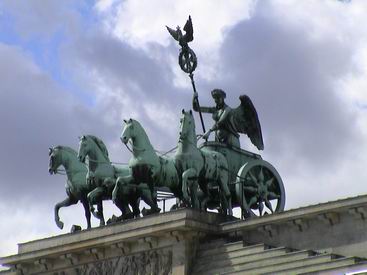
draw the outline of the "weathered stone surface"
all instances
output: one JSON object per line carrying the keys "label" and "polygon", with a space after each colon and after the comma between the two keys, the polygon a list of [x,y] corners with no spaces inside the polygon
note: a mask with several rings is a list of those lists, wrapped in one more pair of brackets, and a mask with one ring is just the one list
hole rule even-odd
{"label": "weathered stone surface", "polygon": [[[367,225],[366,213],[367,205],[367,195],[287,211],[282,213],[256,218],[246,221],[227,221],[220,215],[195,211],[191,209],[183,209],[92,229],[19,244],[18,254],[0,258],[0,263],[12,269],[1,274],[50,274],[56,275],[68,274],[162,274],[198,274],[215,272],[219,273],[258,274],[270,273],[289,274],[313,272],[312,274],[335,274],[336,270],[345,272],[367,267]],[[333,253],[349,257],[335,259]]]}
{"label": "weathered stone surface", "polygon": [[222,231],[234,234],[243,235],[244,241],[250,243],[265,243],[269,245],[280,246],[285,246],[300,249],[310,249],[351,256],[367,257],[367,219],[365,219],[364,213],[367,208],[367,195],[346,199],[310,206],[291,210],[246,221],[235,222],[226,224],[221,227]]}
{"label": "weathered stone surface", "polygon": [[172,251],[168,250],[152,250],[126,256],[122,256],[88,263],[58,272],[49,273],[55,275],[70,274],[75,273],[79,275],[109,274],[111,275],[130,274],[165,275],[172,274]]}

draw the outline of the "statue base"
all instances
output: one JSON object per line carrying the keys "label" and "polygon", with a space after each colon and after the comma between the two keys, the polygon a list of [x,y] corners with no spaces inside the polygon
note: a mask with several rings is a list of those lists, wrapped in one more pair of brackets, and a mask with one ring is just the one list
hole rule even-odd
{"label": "statue base", "polygon": [[19,244],[18,254],[1,258],[0,263],[10,268],[0,274],[51,274],[55,275],[68,274],[169,274],[298,274],[306,273],[319,274],[343,274],[354,271],[367,270],[367,199],[367,195],[292,210],[244,221],[239,220],[229,221],[223,216],[213,213],[200,212],[190,209],[182,209],[160,214],[156,214],[138,219],[44,239]]}

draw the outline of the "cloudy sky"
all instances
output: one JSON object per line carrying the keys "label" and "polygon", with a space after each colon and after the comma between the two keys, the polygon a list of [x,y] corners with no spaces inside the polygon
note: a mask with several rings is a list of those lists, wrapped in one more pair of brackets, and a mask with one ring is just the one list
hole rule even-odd
{"label": "cloudy sky", "polygon": [[[192,88],[188,77],[179,68],[177,61],[178,48],[164,27],[183,25],[190,13],[194,26],[194,40],[191,45],[200,60],[194,76],[202,105],[213,105],[209,90],[219,87],[227,91],[227,103],[234,108],[239,104],[238,96],[245,93],[250,96],[258,112],[263,131],[265,146],[262,156],[276,167],[282,177],[286,188],[288,209],[367,193],[367,27],[367,1],[308,0],[237,1],[233,0],[203,1],[140,0],[122,1],[109,0],[85,1],[1,0],[0,5],[0,185],[0,256],[16,253],[17,243],[68,232],[73,224],[86,226],[82,206],[76,205],[60,211],[61,218],[65,223],[65,230],[59,230],[53,220],[53,205],[65,198],[65,176],[47,174],[48,148],[55,145],[65,145],[77,148],[79,134],[94,134],[106,142],[112,161],[125,162],[130,158],[130,154],[119,140],[123,118],[135,118],[142,123],[156,149],[164,151],[173,148],[177,142],[180,111],[191,107]],[[241,137],[242,147],[253,152],[259,152],[245,137]],[[107,202],[107,216],[118,211]],[[212,122],[208,116],[206,122],[207,128]]]}

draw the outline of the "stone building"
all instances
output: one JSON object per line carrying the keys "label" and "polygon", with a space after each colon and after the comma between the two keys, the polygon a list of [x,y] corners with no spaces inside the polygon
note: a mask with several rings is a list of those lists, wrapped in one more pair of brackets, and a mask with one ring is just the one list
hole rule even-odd
{"label": "stone building", "polygon": [[16,255],[1,258],[0,263],[10,268],[0,274],[50,274],[54,275],[95,274],[276,274],[367,274],[367,195],[290,210],[245,221],[239,220],[227,222],[219,214],[198,212],[190,209],[178,210],[125,222],[20,244]]}

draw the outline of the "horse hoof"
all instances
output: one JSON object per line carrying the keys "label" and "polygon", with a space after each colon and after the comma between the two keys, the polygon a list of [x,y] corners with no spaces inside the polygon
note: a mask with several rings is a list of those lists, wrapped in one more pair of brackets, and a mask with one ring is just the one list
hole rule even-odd
{"label": "horse hoof", "polygon": [[73,225],[71,228],[70,233],[74,233],[82,230],[81,226],[77,225]]}
{"label": "horse hoof", "polygon": [[59,228],[59,229],[63,229],[64,225],[65,224],[61,221],[56,221],[56,223]]}
{"label": "horse hoof", "polygon": [[147,215],[148,210],[144,207],[141,212],[143,216],[143,217]]}
{"label": "horse hoof", "polygon": [[124,214],[120,217],[122,217],[122,220],[127,220],[135,218],[134,217],[134,213],[127,213],[125,214]]}
{"label": "horse hoof", "polygon": [[172,207],[170,209],[170,211],[176,210],[180,207],[179,206],[178,204],[176,204],[172,205]]}
{"label": "horse hoof", "polygon": [[108,219],[106,223],[108,224],[106,225],[110,224],[115,223],[119,221],[119,217],[117,217],[114,215],[112,215],[112,217]]}

